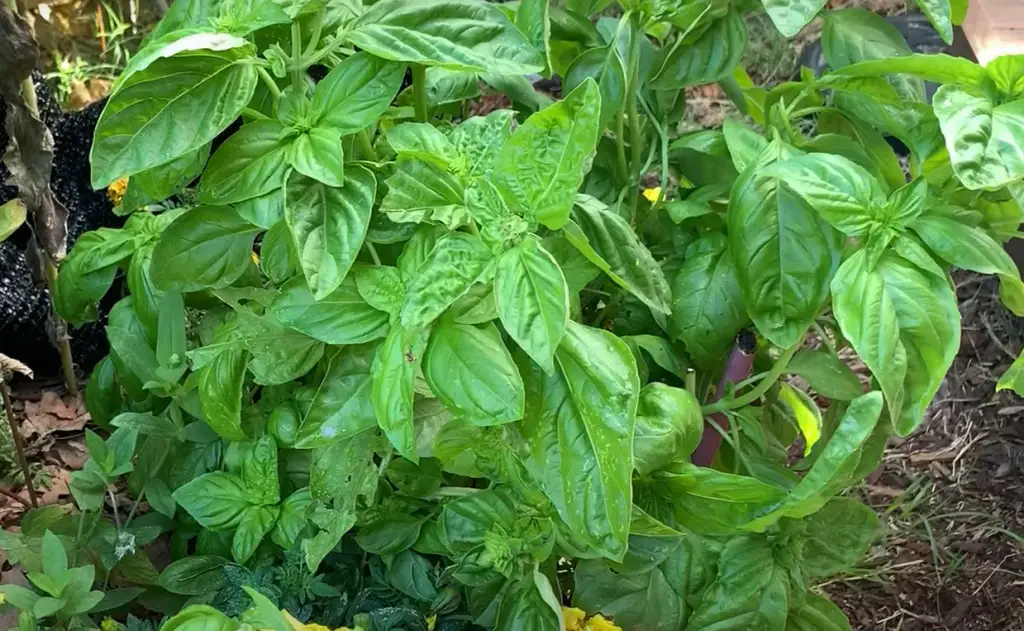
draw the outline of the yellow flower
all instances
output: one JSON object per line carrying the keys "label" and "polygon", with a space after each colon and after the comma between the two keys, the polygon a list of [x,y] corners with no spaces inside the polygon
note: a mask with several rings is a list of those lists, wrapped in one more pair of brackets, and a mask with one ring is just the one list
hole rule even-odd
{"label": "yellow flower", "polygon": [[109,185],[107,189],[107,197],[115,206],[120,204],[126,192],[128,184],[128,179],[123,177],[116,180]]}
{"label": "yellow flower", "polygon": [[437,615],[435,614],[427,618],[426,622],[427,624],[428,631],[433,631],[435,628],[437,619]]}
{"label": "yellow flower", "polygon": [[567,631],[583,631],[583,622],[586,617],[586,613],[582,609],[562,606],[562,612],[565,629]]}
{"label": "yellow flower", "polygon": [[602,616],[598,614],[590,618],[587,622],[585,627],[585,631],[621,631],[623,630]]}
{"label": "yellow flower", "polygon": [[6,597],[4,592],[0,592],[0,605],[3,605],[6,601]]}
{"label": "yellow flower", "polygon": [[251,257],[254,264],[259,265],[259,257],[256,252],[251,252]]}
{"label": "yellow flower", "polygon": [[642,193],[645,198],[650,202],[653,203],[657,202],[661,195],[661,188],[659,187],[644,189]]}
{"label": "yellow flower", "polygon": [[[314,623],[303,623],[294,618],[290,613],[282,609],[281,611],[283,616],[292,628],[296,631],[331,631],[330,627]],[[340,628],[334,631],[351,631],[346,627]]]}
{"label": "yellow flower", "polygon": [[120,624],[108,616],[104,618],[100,625],[101,631],[118,631],[122,628]]}

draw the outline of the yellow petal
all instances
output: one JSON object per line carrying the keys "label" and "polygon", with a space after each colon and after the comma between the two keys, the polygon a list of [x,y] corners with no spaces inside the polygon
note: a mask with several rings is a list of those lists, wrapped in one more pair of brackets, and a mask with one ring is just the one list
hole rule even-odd
{"label": "yellow petal", "polygon": [[779,399],[791,409],[800,431],[803,435],[805,440],[804,456],[808,456],[816,442],[820,439],[823,422],[821,414],[813,399],[801,390],[796,389],[788,384],[783,384],[779,394]]}
{"label": "yellow petal", "polygon": [[653,188],[649,188],[644,190],[642,194],[649,202],[653,203],[657,202],[661,195],[661,187],[655,187]]}
{"label": "yellow petal", "polygon": [[426,619],[428,631],[432,631],[435,629],[437,618],[436,614],[429,617]]}
{"label": "yellow petal", "polygon": [[566,631],[583,631],[582,622],[586,618],[586,614],[582,609],[562,606],[562,614]]}
{"label": "yellow petal", "polygon": [[599,614],[592,617],[587,621],[585,629],[587,631],[622,631],[622,629]]}
{"label": "yellow petal", "polygon": [[254,263],[254,264],[259,265],[259,257],[255,252],[251,252],[251,257]]}

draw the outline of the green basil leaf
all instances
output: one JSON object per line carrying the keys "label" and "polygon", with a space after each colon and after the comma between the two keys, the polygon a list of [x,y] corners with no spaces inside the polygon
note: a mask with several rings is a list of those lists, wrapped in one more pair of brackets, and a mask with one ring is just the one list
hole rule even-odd
{"label": "green basil leaf", "polygon": [[260,247],[259,265],[262,272],[274,283],[283,283],[299,272],[298,258],[286,222],[278,221],[263,235]]}
{"label": "green basil leaf", "polygon": [[408,596],[419,601],[429,603],[438,597],[438,591],[434,583],[434,567],[428,559],[410,550],[405,550],[394,557],[388,566],[387,575],[388,582],[399,591]]}
{"label": "green basil leaf", "polygon": [[349,42],[381,58],[459,70],[519,75],[542,71],[545,65],[543,55],[533,47],[497,7],[475,0],[425,0],[412,4],[399,0],[385,0],[375,4],[358,18],[347,36]]}
{"label": "green basil leaf", "polygon": [[601,94],[600,127],[605,129],[622,107],[625,97],[626,81],[622,63],[614,46],[606,46],[587,50],[574,59],[565,72],[564,89],[570,91],[576,88],[588,77],[597,82]]}
{"label": "green basil leaf", "polygon": [[116,379],[115,367],[109,355],[98,362],[91,372],[86,385],[85,396],[86,406],[90,413],[92,422],[110,431],[109,422],[120,411],[123,404],[121,391]]}
{"label": "green basil leaf", "polygon": [[24,203],[20,200],[16,198],[0,205],[0,243],[4,242],[10,236],[24,223],[27,215]]}
{"label": "green basil leaf", "polygon": [[530,116],[505,143],[497,155],[490,178],[513,209],[551,229],[558,229],[565,225],[572,207],[574,196],[590,166],[591,158],[598,141],[601,97],[597,83],[588,78],[561,100]]}
{"label": "green basil leaf", "polygon": [[633,229],[625,219],[594,198],[578,194],[572,218],[586,239],[583,244],[571,224],[564,234],[590,261],[606,272],[612,280],[632,293],[654,311],[666,314],[670,313],[672,297],[671,289],[661,268]]}
{"label": "green basil leaf", "polygon": [[634,468],[642,476],[673,463],[686,460],[697,447],[703,432],[703,416],[700,411],[700,405],[692,394],[685,390],[660,383],[650,383],[640,391],[634,437]]}
{"label": "green basil leaf", "polygon": [[951,0],[916,0],[918,5],[939,34],[943,41],[948,45],[952,44],[953,40],[953,29]]}
{"label": "green basil leaf", "polygon": [[197,200],[210,204],[232,204],[256,198],[281,188],[284,184],[288,169],[289,141],[286,128],[277,121],[268,120],[249,123],[230,136],[214,153],[203,172],[197,193]]}
{"label": "green basil leaf", "polygon": [[1022,353],[1011,365],[999,379],[996,388],[997,392],[1008,389],[1011,389],[1020,396],[1024,396],[1024,365],[1024,353]]}
{"label": "green basil leaf", "polygon": [[504,252],[515,246],[525,233],[529,232],[530,226],[527,220],[511,210],[496,187],[484,178],[476,178],[465,191],[465,202],[471,216],[478,226],[481,239],[496,253]]}
{"label": "green basil leaf", "polygon": [[312,111],[323,113],[315,121],[315,125],[334,128],[341,135],[355,133],[373,124],[393,101],[400,87],[405,71],[405,64],[390,62],[363,51],[347,58],[318,83],[312,97]]}
{"label": "green basil leaf", "polygon": [[54,292],[54,308],[61,317],[77,327],[97,317],[97,303],[107,292],[112,284],[120,262],[132,255],[141,242],[136,235],[126,230],[102,228],[82,234],[61,265]]}
{"label": "green basil leaf", "polygon": [[225,531],[234,529],[241,521],[244,513],[251,505],[248,494],[248,490],[240,477],[232,474],[218,471],[201,475],[178,489],[173,494],[175,501],[180,505],[203,527],[216,531]]}
{"label": "green basil leaf", "polygon": [[175,51],[183,46],[177,42],[163,49],[160,58],[121,81],[99,117],[90,153],[92,188],[101,189],[120,177],[129,176],[171,161],[208,143],[234,120],[251,99],[257,83],[257,72],[254,63],[254,47],[243,39],[220,34],[215,48]]}
{"label": "green basil leaf", "polygon": [[394,513],[378,519],[360,528],[355,540],[362,549],[374,554],[387,555],[397,554],[411,547],[418,538],[423,525],[424,519],[416,516]]}
{"label": "green basil leaf", "polygon": [[169,418],[165,416],[157,416],[147,413],[124,412],[111,419],[111,425],[118,428],[130,428],[144,436],[155,436],[184,441],[182,429]]}
{"label": "green basil leaf", "polygon": [[704,593],[688,622],[687,629],[691,631],[709,631],[713,629],[750,628],[781,630],[785,628],[790,598],[790,585],[783,566],[775,561],[771,544],[763,537],[742,536],[731,539],[725,546],[717,562],[717,576]]}
{"label": "green basil leaf", "polygon": [[944,85],[937,90],[933,100],[933,107],[943,133],[955,173],[967,189],[997,188],[1024,176],[1024,158],[1005,148],[1016,146],[1024,135],[1024,99],[998,104],[980,90]]}
{"label": "green basil leaf", "polygon": [[610,333],[570,322],[556,355],[561,371],[545,375],[536,364],[521,356],[517,360],[527,388],[526,414],[519,428],[530,450],[527,466],[574,535],[603,557],[620,561],[626,550],[632,501],[633,437],[640,386],[635,361],[626,344]]}
{"label": "green basil leaf", "polygon": [[851,498],[839,497],[832,499],[819,511],[804,519],[807,536],[804,542],[804,568],[809,575],[817,577],[831,575],[853,566],[867,551],[878,531],[879,521],[877,514],[870,508]]}
{"label": "green basil leaf", "polygon": [[860,166],[843,157],[829,154],[817,154],[791,157],[774,163],[760,172],[763,176],[782,180],[827,221],[844,234],[855,236],[864,234],[875,221],[872,209],[882,207],[886,199],[877,180]]}
{"label": "green basil leaf", "polygon": [[[120,206],[119,214],[165,200],[191,183],[203,170],[210,156],[211,145],[207,144],[194,151],[186,154],[166,164],[151,168],[136,174],[130,178],[125,196]],[[135,197],[134,203],[130,198]]]}
{"label": "green basil leaf", "polygon": [[791,610],[787,622],[787,631],[852,631],[852,628],[844,612],[826,597],[812,592],[808,592],[805,601],[799,606]]}
{"label": "green basil leaf", "polygon": [[155,247],[152,257],[161,263],[149,270],[154,287],[167,291],[190,292],[213,287],[226,287],[239,278],[250,264],[253,242],[259,228],[241,219],[230,206],[201,206],[187,212],[176,219],[165,229]]}
{"label": "green basil leaf", "polygon": [[689,86],[711,83],[731,76],[740,62],[747,44],[747,30],[741,13],[730,11],[725,16],[713,22],[709,28],[692,43],[683,43],[672,48],[653,81],[653,87],[659,90],[678,90]]}
{"label": "green basil leaf", "polygon": [[271,315],[260,317],[249,314],[240,313],[240,329],[245,340],[246,346],[252,355],[248,367],[256,383],[262,385],[283,384],[303,376],[315,366],[324,353],[324,343],[302,333],[287,329]]}
{"label": "green basil leaf", "polygon": [[673,282],[673,298],[672,311],[668,320],[668,331],[673,338],[683,342],[691,358],[701,367],[709,368],[718,365],[737,334],[748,320],[733,258],[721,234],[703,238],[689,248],[686,257]]}
{"label": "green basil leaf", "polygon": [[[248,356],[244,348],[233,348],[220,353],[207,364],[197,369],[197,389],[204,422],[220,436],[229,440],[247,440],[246,435],[242,428],[241,414],[243,390]],[[212,340],[215,344],[239,339],[240,335],[234,321],[228,321],[221,325],[215,332]]]}
{"label": "green basil leaf", "polygon": [[464,175],[471,178],[489,173],[498,154],[512,134],[511,123],[516,113],[511,110],[497,110],[484,116],[474,116],[464,121],[449,133],[449,139],[457,152],[464,160],[468,169]]}
{"label": "green basil leaf", "polygon": [[624,629],[682,629],[690,612],[690,608],[680,594],[675,592],[663,569],[657,566],[647,573],[635,574],[624,574],[613,571],[606,562],[599,560],[580,560],[573,577],[575,588],[573,594],[573,605],[587,612],[599,612],[605,616],[611,617]]}
{"label": "green basil leaf", "polygon": [[387,266],[359,266],[354,269],[354,277],[359,294],[372,308],[394,315],[399,312],[405,300],[405,286],[399,268]]}
{"label": "green basil leaf", "polygon": [[[449,69],[437,66],[426,68],[424,75],[425,94],[428,110],[449,104],[475,99],[481,96],[478,73]],[[414,106],[413,90],[407,89],[398,97],[398,104],[405,106]]]}
{"label": "green basil leaf", "polygon": [[547,577],[536,569],[523,577],[510,583],[498,609],[495,630],[500,631],[560,631],[563,627],[562,612],[559,599],[554,592]]}
{"label": "green basil leaf", "polygon": [[[381,447],[387,448],[387,443],[380,438],[377,432],[367,431],[346,439],[341,439],[315,450],[310,471],[310,491],[313,498],[323,502],[333,500],[335,505],[346,510],[354,510],[360,497],[365,497],[372,503],[377,488],[380,471],[374,460],[375,450]],[[349,527],[354,524],[354,516]]]}
{"label": "green basil leaf", "polygon": [[824,396],[837,401],[851,401],[863,395],[863,387],[858,377],[844,362],[827,350],[819,350],[805,349],[796,354],[786,366],[787,372],[797,375],[806,380],[815,391]]}
{"label": "green basil leaf", "polygon": [[843,77],[870,77],[904,73],[911,74],[927,81],[944,84],[950,84],[967,87],[982,88],[988,77],[985,69],[968,59],[942,54],[916,54],[863,61],[836,71],[830,80],[839,80]]}
{"label": "green basil leaf", "polygon": [[255,225],[267,229],[275,225],[284,219],[285,195],[283,187],[260,196],[232,204],[241,218]]}
{"label": "green basil leaf", "polygon": [[792,191],[782,178],[761,176],[767,166],[795,155],[793,150],[775,141],[737,179],[732,189],[727,216],[730,252],[734,259],[737,278],[748,313],[760,332],[775,345],[786,349],[802,338],[827,298],[832,277],[838,267],[841,251],[841,235],[821,219],[810,205]]}
{"label": "green basil leaf", "polygon": [[762,136],[749,128],[743,123],[732,117],[727,117],[723,123],[722,132],[728,148],[729,154],[737,171],[741,173],[762,154],[764,150],[768,148],[769,142]]}
{"label": "green basil leaf", "polygon": [[896,190],[905,184],[905,176],[897,156],[880,132],[861,122],[853,120],[837,110],[821,112],[818,117],[818,134],[841,135],[854,140],[873,163],[873,167],[866,167],[872,173],[879,172],[888,190]]}
{"label": "green basil leaf", "polygon": [[300,134],[293,139],[288,152],[288,163],[298,172],[321,183],[331,187],[341,187],[344,183],[343,151],[341,143],[341,135],[332,127],[315,127],[307,132]]}
{"label": "green basil leaf", "polygon": [[909,224],[910,229],[919,236],[927,247],[948,263],[954,266],[984,274],[997,274],[1018,277],[1017,267],[1003,247],[982,230],[962,223],[950,218],[936,214],[928,214],[917,219]]}
{"label": "green basil leaf", "polygon": [[371,370],[372,378],[372,402],[377,421],[391,443],[402,456],[413,462],[419,462],[415,448],[414,399],[416,375],[428,341],[429,329],[411,329],[397,325],[391,327],[386,339],[377,350]]}
{"label": "green basil leaf", "polygon": [[241,628],[241,624],[212,607],[205,605],[190,605],[162,624],[161,631],[237,631]]}
{"label": "green basil leaf", "polygon": [[621,338],[628,343],[633,344],[642,349],[650,356],[656,365],[683,380],[686,376],[687,368],[686,363],[682,361],[673,345],[667,339],[653,335],[632,335]]}
{"label": "green basil leaf", "polygon": [[289,177],[286,187],[286,199],[285,218],[290,229],[304,276],[315,299],[320,300],[332,293],[341,283],[358,255],[369,226],[372,205],[376,194],[376,180],[372,172],[364,167],[352,165],[348,170],[344,187],[334,188],[295,173]]}
{"label": "green basil leaf", "polygon": [[398,155],[417,158],[446,170],[458,164],[460,157],[455,147],[449,139],[442,131],[432,125],[425,123],[403,123],[387,131],[387,138],[388,142]]}
{"label": "green basil leaf", "polygon": [[271,306],[271,311],[282,324],[322,342],[334,345],[359,344],[383,337],[387,334],[388,313],[374,308],[365,301],[358,291],[356,282],[351,276],[345,278],[335,290],[320,300],[316,300],[301,277],[294,278],[285,284]]}
{"label": "green basil leaf", "polygon": [[130,261],[126,278],[126,282],[133,299],[133,307],[151,339],[156,339],[157,335],[159,308],[165,293],[153,285],[150,273],[152,266],[152,258],[155,244],[151,243],[144,246],[135,252]]}
{"label": "green basil leaf", "polygon": [[220,588],[226,580],[221,568],[232,564],[226,559],[215,556],[190,556],[175,561],[170,564],[159,574],[159,585],[171,593],[191,596],[195,596],[213,592]]}
{"label": "green basil leaf", "polygon": [[436,165],[419,158],[399,155],[394,173],[385,181],[388,191],[379,209],[386,213],[389,219],[398,223],[413,223],[436,222],[453,229],[468,223],[469,213],[464,204],[465,185],[461,179]]}
{"label": "green basil leaf", "polygon": [[[822,49],[827,63],[833,69],[839,69],[864,60],[882,59],[913,54],[900,31],[883,17],[866,9],[853,8],[825,12],[822,36]],[[911,100],[924,101],[924,84],[920,79],[907,75],[898,75],[892,78],[893,85],[901,96]]]}
{"label": "green basil leaf", "polygon": [[106,331],[111,350],[110,355],[120,382],[130,394],[136,398],[145,398],[145,393],[141,387],[147,382],[157,380],[156,372],[159,366],[152,343],[148,337],[144,326],[138,318],[133,307],[133,297],[127,296],[118,302],[111,310]]}
{"label": "green basil leaf", "polygon": [[553,358],[565,332],[569,314],[569,295],[566,282],[557,263],[535,237],[529,236],[515,248],[503,254],[498,260],[494,284],[494,292],[499,316],[504,327],[512,339],[549,374],[554,372]]}
{"label": "green basil leaf", "polygon": [[[843,263],[832,282],[833,310],[845,338],[849,341],[881,385],[896,432],[906,436],[919,424],[925,409],[937,390],[959,347],[960,329],[956,299],[945,277],[924,271],[892,251],[884,253],[873,270],[868,269],[866,251],[860,250]],[[864,304],[876,305],[871,310],[862,309]]]}
{"label": "green basil leaf", "polygon": [[306,413],[302,416],[294,444],[294,448],[305,449],[323,446],[355,436],[377,425],[372,396],[371,368],[377,346],[366,344],[346,347],[333,356]]}
{"label": "green basil leaf", "polygon": [[244,564],[252,555],[262,540],[273,528],[279,514],[280,510],[277,506],[252,506],[245,511],[232,538],[232,555],[237,563]]}
{"label": "green basil leaf", "polygon": [[480,327],[441,320],[432,331],[423,361],[423,374],[432,391],[457,418],[475,425],[487,426],[513,422],[522,418],[525,405],[523,383],[517,368],[504,344],[496,327],[489,325]]}
{"label": "green basil leaf", "polygon": [[409,330],[418,329],[429,325],[492,268],[493,259],[490,251],[478,237],[463,233],[449,233],[439,239],[408,285],[406,296],[400,315],[402,326]]}

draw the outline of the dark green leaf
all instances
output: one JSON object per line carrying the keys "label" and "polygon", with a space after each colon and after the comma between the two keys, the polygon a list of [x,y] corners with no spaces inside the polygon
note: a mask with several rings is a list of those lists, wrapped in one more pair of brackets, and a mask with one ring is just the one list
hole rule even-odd
{"label": "dark green leaf", "polygon": [[333,292],[316,301],[303,278],[297,277],[286,283],[272,304],[271,311],[282,324],[323,342],[336,345],[364,343],[387,335],[388,313],[375,309],[364,300],[357,289],[357,282],[349,275]]}
{"label": "dark green leaf", "polygon": [[211,204],[232,204],[252,199],[280,189],[284,184],[288,169],[287,157],[289,149],[289,141],[286,128],[278,121],[256,121],[246,125],[230,136],[215,152],[203,172],[197,195],[199,201]]}
{"label": "dark green leaf", "polygon": [[[741,60],[747,44],[747,29],[740,12],[731,11],[724,17],[717,20],[693,43],[682,43],[671,50],[654,80],[653,86],[660,90],[677,90],[689,86],[715,82],[731,75]],[[766,4],[772,0],[765,0]]]}
{"label": "dark green leaf", "polygon": [[174,499],[201,525],[215,531],[233,530],[241,521],[244,513],[251,505],[247,489],[241,478],[232,474],[218,471],[202,475],[176,490],[173,494]]}
{"label": "dark green leaf", "polygon": [[827,576],[848,568],[855,564],[865,553],[873,541],[878,531],[879,521],[877,514],[873,510],[851,498],[838,497],[829,501],[822,509],[803,520],[806,527],[807,538],[804,543],[805,570],[812,576]]}
{"label": "dark green leaf", "polygon": [[641,476],[676,462],[685,461],[698,445],[703,431],[703,417],[700,411],[700,405],[692,394],[685,390],[660,383],[650,383],[640,391],[634,438],[634,467]]}
{"label": "dark green leaf", "polygon": [[211,593],[217,590],[226,580],[222,568],[230,564],[229,560],[214,556],[191,556],[174,561],[161,572],[159,580],[159,585],[171,593],[193,596]]}
{"label": "dark green leaf", "polygon": [[391,443],[402,456],[414,462],[418,462],[418,456],[415,450],[415,430],[413,422],[413,401],[416,375],[427,344],[429,330],[412,329],[396,325],[391,328],[386,339],[377,350],[371,370],[372,378],[372,402],[377,421]]}
{"label": "dark green leaf", "polygon": [[570,91],[579,85],[587,78],[591,78],[597,82],[601,94],[600,127],[605,129],[621,108],[625,99],[626,81],[622,65],[614,46],[588,49],[577,57],[573,61],[565,72],[564,89]]}
{"label": "dark green leaf", "polygon": [[371,368],[376,345],[346,346],[330,360],[329,366],[306,413],[302,416],[295,441],[294,448],[305,449],[327,445],[341,439],[347,439],[376,426],[377,422],[372,402]]}
{"label": "dark green leaf", "polygon": [[226,287],[239,278],[251,263],[252,244],[259,228],[241,219],[231,207],[201,206],[189,211],[171,223],[163,233],[153,252],[153,259],[160,263],[150,269],[150,276],[155,287],[166,291],[192,292],[211,287]]}
{"label": "dark green leaf", "polygon": [[827,350],[814,350],[808,349],[799,352],[792,358],[786,368],[787,372],[798,375],[806,380],[815,391],[822,395],[834,400],[843,401],[851,401],[863,394],[863,387],[858,377],[844,362]]}
{"label": "dark green leaf", "polygon": [[[825,12],[822,36],[822,51],[829,66],[833,69],[839,69],[864,60],[881,59],[912,54],[911,50],[898,29],[883,17],[869,10],[857,8]],[[924,86],[922,80],[906,75],[896,75],[893,79],[893,85],[904,98],[920,101],[924,101]]]}
{"label": "dark green leaf", "polygon": [[363,51],[347,58],[318,83],[312,98],[312,109],[323,114],[315,121],[317,125],[332,127],[343,135],[354,133],[371,125],[388,107],[398,91],[405,71],[404,64],[388,62]]}

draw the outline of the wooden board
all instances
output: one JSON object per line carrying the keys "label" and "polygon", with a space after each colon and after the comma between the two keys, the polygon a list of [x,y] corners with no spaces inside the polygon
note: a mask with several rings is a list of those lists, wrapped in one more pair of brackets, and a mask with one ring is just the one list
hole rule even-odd
{"label": "wooden board", "polygon": [[963,25],[963,30],[979,62],[984,65],[996,57],[1009,54],[1024,54],[1024,0],[970,0],[967,16]]}

